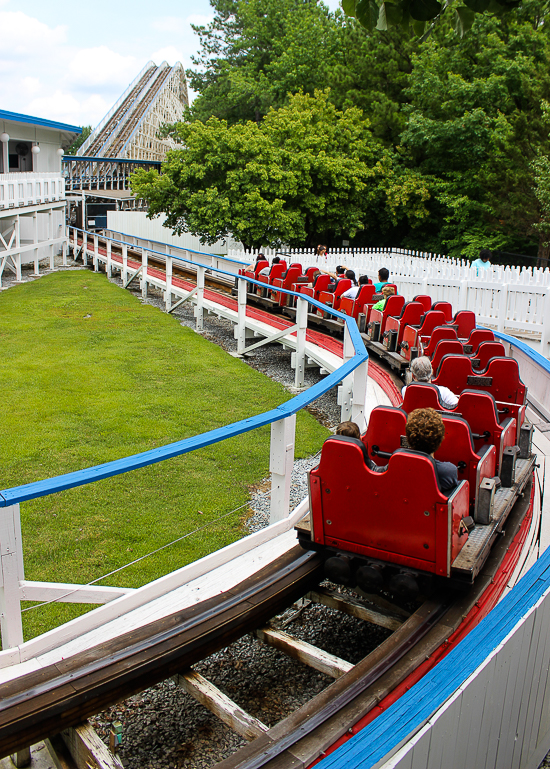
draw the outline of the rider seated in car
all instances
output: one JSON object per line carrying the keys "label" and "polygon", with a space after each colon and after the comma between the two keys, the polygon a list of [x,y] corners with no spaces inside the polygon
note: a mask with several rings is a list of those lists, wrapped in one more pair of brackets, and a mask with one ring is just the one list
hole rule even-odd
{"label": "rider seated in car", "polygon": [[431,408],[413,410],[407,418],[406,427],[406,436],[410,448],[430,455],[435,460],[436,472],[441,490],[446,493],[458,485],[457,466],[450,462],[442,462],[434,458],[434,453],[438,450],[442,443],[445,435],[445,428],[441,415]]}

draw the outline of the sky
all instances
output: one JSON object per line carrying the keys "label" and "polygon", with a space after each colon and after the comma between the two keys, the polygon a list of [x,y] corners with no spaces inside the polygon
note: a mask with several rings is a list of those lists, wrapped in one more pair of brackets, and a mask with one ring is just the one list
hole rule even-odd
{"label": "sky", "polygon": [[[191,56],[198,51],[199,41],[190,24],[205,25],[213,18],[208,0],[160,0],[156,3],[142,0],[95,0],[91,2],[59,0],[0,0],[0,109],[76,125],[96,125],[150,59],[158,65],[165,60],[172,65],[179,60],[185,68],[192,66]],[[324,0],[333,11],[339,6],[339,0]]]}

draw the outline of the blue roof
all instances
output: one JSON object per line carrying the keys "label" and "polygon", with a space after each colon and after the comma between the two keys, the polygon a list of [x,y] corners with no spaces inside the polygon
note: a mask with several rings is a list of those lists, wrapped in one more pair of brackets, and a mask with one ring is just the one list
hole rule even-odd
{"label": "blue roof", "polygon": [[24,123],[52,129],[56,129],[60,131],[78,134],[82,134],[82,128],[77,126],[66,124],[27,115],[0,110],[0,119]]}

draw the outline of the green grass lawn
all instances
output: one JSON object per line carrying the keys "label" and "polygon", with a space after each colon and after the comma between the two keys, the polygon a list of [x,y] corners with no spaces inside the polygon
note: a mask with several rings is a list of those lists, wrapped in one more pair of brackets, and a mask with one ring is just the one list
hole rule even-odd
{"label": "green grass lawn", "polygon": [[[3,418],[0,422],[1,489],[73,471],[154,448],[269,410],[290,397],[285,389],[182,325],[178,321],[107,281],[104,275],[83,271],[58,272],[0,293],[0,382],[4,398]],[[130,473],[21,504],[25,576],[32,580],[86,583],[244,505],[249,498],[249,487],[269,474],[269,426],[204,449]],[[105,580],[103,584],[137,587],[242,537],[245,508],[143,561]],[[91,606],[58,603],[23,613],[25,637],[30,638],[88,610]],[[298,415],[296,457],[316,452],[329,432],[304,411]]]}

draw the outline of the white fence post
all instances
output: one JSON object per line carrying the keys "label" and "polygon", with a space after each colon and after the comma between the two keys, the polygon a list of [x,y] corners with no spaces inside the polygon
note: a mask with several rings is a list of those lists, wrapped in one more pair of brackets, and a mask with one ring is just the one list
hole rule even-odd
{"label": "white fence post", "polygon": [[[53,212],[50,208],[48,215],[48,237],[50,241],[53,241],[54,236]],[[54,271],[55,265],[55,248],[53,242],[51,242],[49,248],[50,254],[49,263],[50,261],[50,270]]]}
{"label": "white fence post", "polygon": [[500,291],[499,300],[499,309],[497,325],[497,330],[502,333],[504,333],[507,317],[508,295],[508,284],[503,284]]}
{"label": "white fence post", "polygon": [[19,505],[13,505],[8,507],[0,509],[0,629],[3,648],[12,648],[20,645],[23,641],[20,600],[20,581],[24,580]]}
{"label": "white fence post", "polygon": [[172,288],[172,281],[173,261],[171,256],[167,255],[166,258],[166,288],[164,297],[165,303],[165,307],[167,312],[171,310]]}
{"label": "white fence post", "polygon": [[307,327],[308,311],[308,301],[302,298],[297,298],[296,323],[298,327],[297,332],[297,343],[295,357],[295,387],[299,389],[304,387],[305,375],[305,354]]}
{"label": "white fence post", "polygon": [[272,475],[271,486],[270,515],[270,524],[288,517],[289,512],[291,477],[294,460],[296,414],[292,415],[271,424],[270,471]]}
{"label": "white fence post", "polygon": [[111,278],[112,274],[112,241],[108,238],[106,246],[107,255],[106,262],[106,272],[108,277]]}
{"label": "white fence post", "polygon": [[204,298],[205,276],[205,272],[206,268],[202,266],[197,266],[197,301],[194,310],[196,321],[196,331],[198,332],[203,331],[204,325]]}
{"label": "white fence post", "polygon": [[144,249],[142,251],[142,260],[141,285],[141,290],[142,298],[145,299],[147,298],[148,286],[147,278],[148,262],[148,251]]}
{"label": "white fence post", "polygon": [[93,238],[94,248],[93,259],[93,263],[94,271],[97,272],[98,270],[98,248],[99,250],[98,242],[98,238],[97,234],[94,234]]}
{"label": "white fence post", "polygon": [[547,288],[544,298],[543,323],[543,326],[541,342],[541,353],[543,357],[548,358],[548,345],[550,342],[550,288]]}
{"label": "white fence post", "polygon": [[123,286],[126,285],[127,280],[128,264],[128,248],[126,242],[122,246],[122,263],[121,278]]}
{"label": "white fence post", "polygon": [[246,318],[247,296],[247,281],[241,277],[238,280],[238,312],[237,325],[234,333],[237,341],[237,354],[243,354],[246,346]]}
{"label": "white fence post", "polygon": [[367,390],[368,362],[368,358],[358,367],[354,371],[352,375],[352,397],[351,420],[357,423],[362,433],[366,429],[369,415],[366,412]]}

